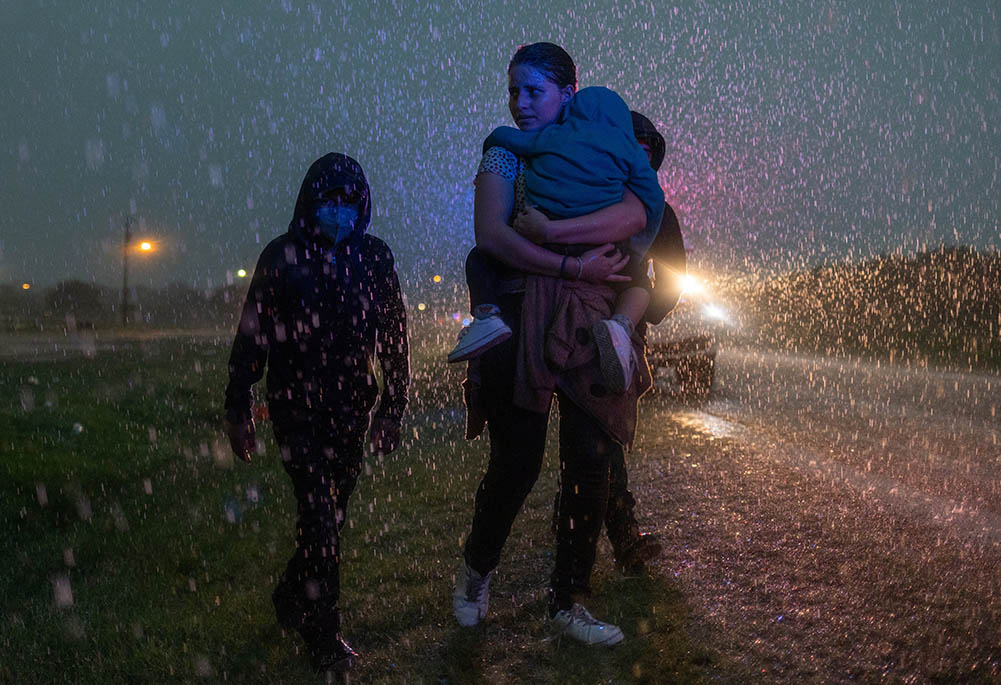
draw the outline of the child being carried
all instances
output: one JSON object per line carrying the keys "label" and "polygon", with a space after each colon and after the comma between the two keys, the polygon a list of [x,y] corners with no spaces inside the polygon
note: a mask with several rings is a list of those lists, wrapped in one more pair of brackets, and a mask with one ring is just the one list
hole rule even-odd
{"label": "child being carried", "polygon": [[[632,281],[618,293],[612,318],[594,323],[592,330],[598,350],[602,373],[609,390],[618,393],[629,388],[635,366],[629,335],[640,321],[650,300],[650,285],[645,273],[644,255],[658,233],[664,209],[664,195],[647,156],[634,137],[631,114],[625,102],[614,91],[600,86],[581,89],[564,107],[556,122],[538,131],[522,131],[509,127],[495,128],[484,144],[484,151],[499,145],[525,160],[524,176],[526,203],[553,219],[583,216],[620,202],[626,187],[640,199],[646,211],[646,226],[623,246],[630,259]],[[510,328],[500,320],[499,295],[488,290],[497,277],[475,273],[500,267],[486,255],[476,258],[473,253],[467,263],[467,277],[474,318],[472,323],[463,330],[447,361],[456,362],[476,357],[510,335]],[[580,276],[581,262],[577,254],[594,245],[583,246],[575,253],[572,246],[560,245],[565,256],[560,276],[572,280]]]}

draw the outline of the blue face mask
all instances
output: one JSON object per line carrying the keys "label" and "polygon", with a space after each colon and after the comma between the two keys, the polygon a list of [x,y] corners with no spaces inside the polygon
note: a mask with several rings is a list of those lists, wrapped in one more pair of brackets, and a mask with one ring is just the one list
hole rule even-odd
{"label": "blue face mask", "polygon": [[315,214],[316,226],[328,237],[336,243],[340,243],[353,232],[359,217],[359,212],[357,207],[353,205],[339,205],[329,202],[318,205]]}

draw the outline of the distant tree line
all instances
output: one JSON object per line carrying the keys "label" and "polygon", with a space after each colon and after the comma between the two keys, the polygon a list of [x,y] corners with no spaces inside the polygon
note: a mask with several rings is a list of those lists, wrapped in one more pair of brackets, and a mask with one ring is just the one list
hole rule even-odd
{"label": "distant tree line", "polygon": [[[62,329],[104,329],[122,326],[122,290],[74,279],[60,282],[39,292],[35,289],[25,290],[20,285],[0,284],[0,331],[48,331]],[[129,325],[165,328],[231,328],[236,323],[248,283],[242,282],[209,289],[199,289],[183,283],[173,283],[161,288],[138,286],[128,293]]]}
{"label": "distant tree line", "polygon": [[908,362],[958,365],[971,368],[1001,368],[1001,252],[979,252],[967,247],[945,246],[910,256],[886,255],[861,262],[813,268],[760,282],[741,294],[750,307],[759,341],[775,347],[832,354],[855,354]]}

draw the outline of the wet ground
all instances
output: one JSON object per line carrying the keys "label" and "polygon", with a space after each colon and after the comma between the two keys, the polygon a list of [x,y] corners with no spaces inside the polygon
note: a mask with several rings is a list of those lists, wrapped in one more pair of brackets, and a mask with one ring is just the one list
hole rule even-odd
{"label": "wet ground", "polygon": [[[643,397],[637,443],[627,462],[643,528],[662,535],[665,553],[651,571],[676,583],[690,610],[689,637],[713,652],[709,677],[722,682],[913,682],[1000,681],[1001,670],[1001,378],[751,350],[721,351],[713,391],[705,401],[695,402],[663,392]],[[147,339],[129,335],[11,336],[0,340],[0,358],[45,359],[101,354]],[[189,333],[194,338],[228,340],[208,331]]]}
{"label": "wet ground", "polygon": [[1001,387],[1000,378],[745,350],[721,352],[713,394],[698,405],[664,394],[644,397],[639,439],[629,468],[645,529],[659,531],[668,544],[654,571],[674,577],[692,608],[692,631],[719,655],[719,677],[733,683],[752,677],[767,681],[997,681],[1001,676]]}

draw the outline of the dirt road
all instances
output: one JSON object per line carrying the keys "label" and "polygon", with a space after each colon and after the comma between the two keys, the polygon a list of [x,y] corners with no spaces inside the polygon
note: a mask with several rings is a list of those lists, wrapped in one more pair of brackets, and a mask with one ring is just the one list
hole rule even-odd
{"label": "dirt road", "polygon": [[1001,672],[1001,378],[935,372],[752,351],[721,353],[713,396],[697,407],[663,396],[644,397],[639,440],[629,468],[645,528],[661,532],[668,544],[655,572],[675,577],[692,608],[693,632],[719,654],[720,677],[725,681],[840,682],[998,680]]}

